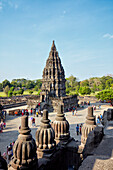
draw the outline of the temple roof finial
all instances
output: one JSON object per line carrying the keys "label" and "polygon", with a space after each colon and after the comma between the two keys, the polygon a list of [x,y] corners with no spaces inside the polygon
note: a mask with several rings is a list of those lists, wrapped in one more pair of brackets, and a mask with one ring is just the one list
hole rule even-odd
{"label": "temple roof finial", "polygon": [[55,42],[54,39],[52,45],[51,50],[56,50]]}

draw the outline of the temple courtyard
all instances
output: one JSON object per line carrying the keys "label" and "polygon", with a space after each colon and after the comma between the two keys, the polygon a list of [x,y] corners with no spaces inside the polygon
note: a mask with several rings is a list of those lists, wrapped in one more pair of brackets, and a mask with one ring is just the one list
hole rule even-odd
{"label": "temple courtyard", "polygon": [[[0,147],[1,153],[6,152],[7,148],[8,145],[17,139],[19,132],[18,132],[20,124],[21,116],[10,116],[7,114],[6,123],[6,129],[2,131],[4,132],[2,133],[0,133]],[[66,118],[68,121],[70,125],[70,134],[75,140],[79,142],[81,139],[81,135],[78,135],[77,137],[76,130],[76,125],[79,124],[80,126],[81,122],[83,124],[85,122],[87,114],[87,110],[88,106],[87,105],[83,108],[78,108],[76,116],[72,116],[72,112],[66,112],[65,114]],[[93,105],[97,106],[97,108],[94,112],[94,114],[96,117],[97,119],[98,115],[103,114],[103,111],[106,110],[111,107],[110,104],[106,103],[101,103],[101,109],[98,108],[98,104],[100,103],[91,103],[91,105]],[[31,133],[33,137],[34,138],[35,138],[35,134],[37,129],[40,125],[40,122],[42,118],[40,115],[39,117],[35,117],[35,122],[36,126],[34,127],[30,126],[30,122],[29,125],[30,129],[31,127]],[[56,113],[49,113],[49,118],[51,121],[52,123],[55,119],[55,117]],[[23,106],[18,108],[22,109],[26,109],[28,107],[26,106]],[[11,109],[7,109],[7,113],[8,113]],[[30,119],[31,115],[30,117],[29,115],[29,121]],[[14,109],[14,108],[12,109],[13,111]]]}

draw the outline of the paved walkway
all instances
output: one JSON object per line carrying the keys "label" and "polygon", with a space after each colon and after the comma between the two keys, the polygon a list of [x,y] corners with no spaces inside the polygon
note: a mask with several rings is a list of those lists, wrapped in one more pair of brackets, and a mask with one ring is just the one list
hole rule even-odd
{"label": "paved walkway", "polygon": [[[2,131],[4,132],[2,133],[0,133],[0,147],[1,153],[6,152],[6,149],[8,145],[17,139],[19,132],[18,134],[18,130],[20,125],[20,116],[11,116],[7,115],[6,125],[6,129]],[[80,124],[85,122],[85,120],[87,113],[87,106],[84,106],[86,107],[82,109],[78,109],[77,114],[76,116],[72,116],[72,113],[70,112],[66,112],[65,114],[66,118],[69,122],[70,126],[70,132],[71,136],[75,138],[75,140],[81,141],[81,136],[79,135],[78,137],[76,134],[76,124]],[[34,139],[35,139],[35,135],[36,131],[40,124],[40,120],[43,119],[39,116],[40,117],[35,117],[36,119],[36,127],[29,127],[31,128],[31,132]],[[98,110],[94,111],[94,115],[98,116],[99,114],[103,114],[103,111],[108,109],[111,106],[107,105],[109,104],[105,105],[106,104],[102,105],[100,110]],[[49,119],[54,122],[56,113],[50,113],[49,115]],[[27,106],[22,106],[24,107],[18,107],[21,108],[27,108]],[[7,111],[11,110],[12,109],[7,109]],[[97,105],[99,104],[94,104]],[[29,117],[31,117],[30,115]]]}

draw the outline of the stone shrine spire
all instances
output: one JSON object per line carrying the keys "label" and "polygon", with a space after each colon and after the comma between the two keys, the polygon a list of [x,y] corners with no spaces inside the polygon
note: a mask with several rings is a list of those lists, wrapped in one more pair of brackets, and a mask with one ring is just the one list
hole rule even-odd
{"label": "stone shrine spire", "polygon": [[56,49],[55,42],[53,41],[51,48],[51,50],[49,54],[49,56],[46,62],[46,65],[43,71],[42,88],[43,95],[45,91],[45,96],[43,97],[46,97],[46,95],[48,92],[49,96],[54,97],[61,97],[66,95],[65,88],[66,90],[65,85],[65,75],[63,67],[61,63],[61,61],[59,57],[58,53]]}
{"label": "stone shrine spire", "polygon": [[20,135],[19,133],[18,138],[15,143],[13,147],[13,156],[11,162],[10,162],[8,170],[20,170],[24,169],[29,170],[36,170],[37,168],[37,162],[36,151],[36,147],[35,140],[33,139],[31,134],[30,133],[31,130],[29,129],[28,124],[28,118],[27,116],[23,116],[22,118],[21,116],[21,127],[19,131]]}

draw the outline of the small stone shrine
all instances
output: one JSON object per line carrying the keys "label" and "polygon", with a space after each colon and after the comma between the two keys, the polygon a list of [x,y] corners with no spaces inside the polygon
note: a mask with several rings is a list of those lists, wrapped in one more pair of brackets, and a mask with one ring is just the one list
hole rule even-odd
{"label": "small stone shrine", "polygon": [[63,105],[59,105],[58,108],[57,114],[54,123],[53,121],[53,125],[52,125],[55,132],[55,139],[57,143],[61,141],[62,142],[63,141],[64,142],[68,140],[70,136],[69,128],[69,124],[65,117],[64,118],[63,109]]}
{"label": "small stone shrine", "polygon": [[86,144],[86,142],[88,135],[91,131],[95,129],[96,125],[95,118],[93,115],[93,107],[88,107],[88,114],[86,118],[86,121],[82,128],[82,129],[81,144],[84,145]]}
{"label": "small stone shrine", "polygon": [[33,169],[31,170],[36,170],[38,166],[37,165],[36,148],[35,140],[33,139],[31,134],[30,133],[31,130],[29,129],[28,124],[28,118],[27,116],[23,116],[22,118],[21,116],[21,127],[19,131],[20,135],[19,133],[18,138],[15,143],[13,147],[13,157],[9,165],[9,166],[8,170],[14,170],[14,169],[18,170],[23,169],[29,170]]}
{"label": "small stone shrine", "polygon": [[37,157],[39,158],[43,158],[41,157],[48,155],[46,154],[50,154],[54,151],[56,144],[56,143],[54,139],[55,138],[55,134],[54,131],[49,122],[51,121],[48,118],[48,111],[45,109],[43,112],[43,118],[42,118],[40,127],[37,129],[36,136],[37,153]]}

